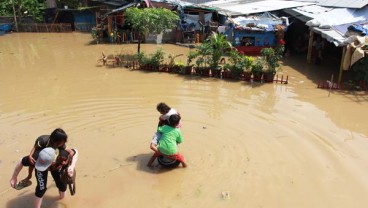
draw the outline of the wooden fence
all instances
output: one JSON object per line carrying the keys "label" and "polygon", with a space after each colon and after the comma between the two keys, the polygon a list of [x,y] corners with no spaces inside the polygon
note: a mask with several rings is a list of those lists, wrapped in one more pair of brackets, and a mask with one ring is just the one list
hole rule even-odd
{"label": "wooden fence", "polygon": [[21,23],[23,24],[18,24],[18,28],[19,32],[70,32],[72,31],[72,27],[71,24],[67,23]]}

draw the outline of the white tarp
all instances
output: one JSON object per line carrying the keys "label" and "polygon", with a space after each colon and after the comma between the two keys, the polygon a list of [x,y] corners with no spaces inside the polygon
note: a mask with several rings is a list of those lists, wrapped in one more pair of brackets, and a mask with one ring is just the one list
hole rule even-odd
{"label": "white tarp", "polygon": [[218,9],[220,13],[222,13],[231,16],[237,16],[251,14],[280,10],[287,8],[299,7],[314,4],[310,2],[285,1],[283,0],[267,0],[249,3],[249,1],[245,0],[221,0],[219,1],[214,1],[201,4],[200,5]]}
{"label": "white tarp", "polygon": [[309,2],[313,2],[320,6],[340,8],[355,8],[357,9],[362,8],[367,5],[368,5],[368,0],[293,0],[296,1],[300,1],[304,2],[308,1]]}
{"label": "white tarp", "polygon": [[336,8],[334,9],[333,10],[321,13],[314,16],[314,20],[319,22],[320,24],[329,25],[339,25],[348,23],[352,23],[365,20],[368,20],[368,7],[365,7],[361,9]]}
{"label": "white tarp", "polygon": [[322,0],[317,4],[323,6],[335,7],[339,7],[356,8],[361,8],[367,5],[368,5],[368,0]]}
{"label": "white tarp", "polygon": [[[184,19],[188,25],[194,25],[195,30],[200,30],[201,28],[200,24],[198,23],[199,19],[199,15],[195,15],[185,14],[185,19]],[[204,14],[204,18],[205,22],[206,23],[210,21],[212,17],[212,13],[207,13],[209,14]]]}
{"label": "white tarp", "polygon": [[334,29],[333,26],[354,23],[364,21],[368,21],[368,6],[361,9],[338,8],[326,9],[330,11],[323,12],[323,8],[318,10],[322,12],[316,12],[316,7],[306,7],[296,8],[292,10],[312,18],[313,19],[309,21],[305,24],[308,26],[315,32],[320,34],[328,41],[333,43],[337,46],[344,45],[344,40],[346,39],[345,34],[339,31]]}

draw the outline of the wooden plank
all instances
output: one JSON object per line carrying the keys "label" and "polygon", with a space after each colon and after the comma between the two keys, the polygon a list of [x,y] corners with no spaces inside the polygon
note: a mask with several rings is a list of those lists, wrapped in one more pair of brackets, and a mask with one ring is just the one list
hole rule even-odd
{"label": "wooden plank", "polygon": [[312,58],[313,46],[314,36],[314,32],[312,31],[310,31],[309,40],[308,48],[307,59],[307,63],[310,64],[312,63]]}

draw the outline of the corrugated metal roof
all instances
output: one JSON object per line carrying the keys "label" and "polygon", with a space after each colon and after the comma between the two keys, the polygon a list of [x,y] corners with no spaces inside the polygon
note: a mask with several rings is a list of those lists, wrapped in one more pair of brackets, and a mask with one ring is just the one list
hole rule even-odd
{"label": "corrugated metal roof", "polygon": [[368,5],[368,0],[296,0],[294,1],[307,2],[314,2],[318,5],[320,6],[335,7],[355,8],[361,8],[367,5]]}
{"label": "corrugated metal roof", "polygon": [[257,2],[246,0],[220,0],[218,1],[208,2],[200,5],[206,6],[218,9],[220,13],[230,16],[237,16],[251,14],[260,13],[270,11],[274,11],[289,8],[304,6],[314,4],[309,2],[288,1],[282,0],[275,0],[269,1],[271,0],[255,1]]}
{"label": "corrugated metal roof", "polygon": [[368,0],[323,0],[319,2],[318,5],[323,6],[338,7],[355,8],[361,8],[367,5],[368,5]]}
{"label": "corrugated metal roof", "polygon": [[337,25],[355,22],[360,21],[368,21],[368,6],[360,9],[344,8],[338,8],[322,7],[314,5],[312,6],[308,6],[293,8],[292,10],[300,14],[310,18],[316,20],[322,24],[327,25]]}
{"label": "corrugated metal roof", "polygon": [[194,8],[201,9],[209,11],[213,11],[213,9],[206,7],[202,6],[199,4],[192,3],[188,1],[174,0],[150,0],[153,2],[167,3],[168,4],[177,5],[181,6],[181,7],[186,9],[189,8]]}
{"label": "corrugated metal roof", "polygon": [[[318,26],[310,26],[310,29],[317,33],[321,34],[324,38],[338,46],[345,45],[344,41],[347,37],[345,36],[348,26],[355,24],[366,23],[368,20],[368,6],[360,9],[346,8],[326,8],[326,11],[323,11],[323,7],[318,9],[318,7],[305,7],[295,8],[291,9],[291,10],[304,16],[313,19],[313,24],[321,24]],[[330,28],[326,28],[326,26],[330,26]],[[309,25],[310,21],[306,23]],[[341,18],[335,18],[339,16]]]}

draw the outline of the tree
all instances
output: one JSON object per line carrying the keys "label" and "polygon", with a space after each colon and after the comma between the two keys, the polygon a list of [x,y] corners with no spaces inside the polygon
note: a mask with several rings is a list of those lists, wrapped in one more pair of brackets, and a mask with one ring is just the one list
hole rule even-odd
{"label": "tree", "polygon": [[130,23],[133,31],[138,32],[138,53],[140,53],[140,49],[141,37],[150,33],[154,33],[158,34],[167,29],[172,29],[176,25],[179,18],[177,14],[167,9],[163,8],[149,8],[139,9],[135,7],[133,8],[128,8],[125,13],[126,18],[125,21]]}
{"label": "tree", "polygon": [[34,17],[32,18],[38,21],[42,21],[43,17],[43,10],[45,9],[44,2],[41,0],[14,0],[10,1],[0,1],[0,16],[13,16],[13,2],[17,8],[18,18],[21,18],[23,12],[27,11],[29,16],[30,16]]}

